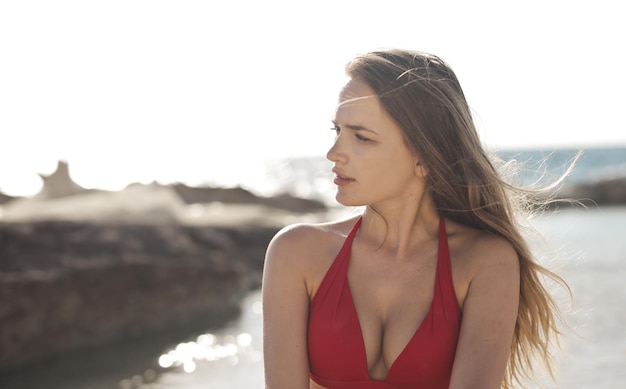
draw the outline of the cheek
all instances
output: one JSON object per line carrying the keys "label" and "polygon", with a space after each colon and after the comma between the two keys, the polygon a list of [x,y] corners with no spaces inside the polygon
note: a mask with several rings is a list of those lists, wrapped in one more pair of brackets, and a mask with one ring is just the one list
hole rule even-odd
{"label": "cheek", "polygon": [[397,158],[392,156],[388,156],[372,164],[369,170],[369,176],[373,178],[383,186],[402,186],[408,183],[409,180],[415,178],[414,168],[411,162],[407,162],[407,160],[402,158]]}

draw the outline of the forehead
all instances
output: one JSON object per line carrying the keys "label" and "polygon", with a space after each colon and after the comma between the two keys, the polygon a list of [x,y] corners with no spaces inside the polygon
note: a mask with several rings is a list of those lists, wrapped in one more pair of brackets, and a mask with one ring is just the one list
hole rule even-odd
{"label": "forehead", "polygon": [[352,116],[356,114],[362,114],[367,113],[375,115],[380,115],[385,113],[375,93],[367,83],[358,79],[350,79],[342,89],[340,93],[336,111],[336,116]]}
{"label": "forehead", "polygon": [[376,100],[375,93],[367,83],[358,79],[350,79],[344,86],[341,91],[339,95],[339,104],[343,105],[351,103],[354,103],[365,100]]}
{"label": "forehead", "polygon": [[336,109],[334,122],[341,126],[355,126],[366,128],[372,132],[388,140],[393,139],[391,144],[396,141],[403,141],[402,131],[383,106],[373,90],[367,83],[358,79],[351,79],[342,89],[339,96],[339,102]]}

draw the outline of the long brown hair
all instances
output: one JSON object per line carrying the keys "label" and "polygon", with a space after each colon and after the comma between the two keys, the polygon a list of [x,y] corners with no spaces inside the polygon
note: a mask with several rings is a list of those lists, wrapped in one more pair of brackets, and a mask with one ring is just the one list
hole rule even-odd
{"label": "long brown hair", "polygon": [[534,357],[538,356],[552,375],[550,346],[554,341],[558,342],[560,315],[558,306],[542,281],[544,276],[556,281],[569,290],[563,279],[534,261],[531,251],[521,232],[520,220],[536,205],[539,191],[519,188],[503,180],[496,166],[498,161],[486,153],[481,143],[467,102],[457,77],[448,65],[438,57],[427,53],[394,49],[377,51],[358,56],[348,63],[346,70],[349,77],[362,80],[374,90],[382,105],[403,131],[407,145],[418,155],[428,168],[427,189],[431,193],[437,208],[444,216],[464,225],[494,233],[503,237],[513,245],[518,255],[520,264],[520,298],[517,319],[503,388],[511,388],[512,384],[534,376]]}

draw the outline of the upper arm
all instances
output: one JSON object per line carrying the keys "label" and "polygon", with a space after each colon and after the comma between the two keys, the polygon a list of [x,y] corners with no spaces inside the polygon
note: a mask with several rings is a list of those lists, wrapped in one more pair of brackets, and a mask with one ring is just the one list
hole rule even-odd
{"label": "upper arm", "polygon": [[491,237],[478,244],[472,255],[476,263],[463,307],[462,321],[450,386],[451,389],[472,388],[501,388],[512,345],[512,339],[518,312],[520,276],[518,255],[510,244],[503,239]]}
{"label": "upper arm", "polygon": [[309,388],[309,370],[307,346],[307,329],[309,298],[306,287],[305,267],[302,255],[306,252],[305,248],[306,232],[302,227],[292,227],[279,232],[270,243],[267,250],[264,268],[262,291],[263,306],[264,359],[266,388],[275,389],[289,388],[290,389]]}

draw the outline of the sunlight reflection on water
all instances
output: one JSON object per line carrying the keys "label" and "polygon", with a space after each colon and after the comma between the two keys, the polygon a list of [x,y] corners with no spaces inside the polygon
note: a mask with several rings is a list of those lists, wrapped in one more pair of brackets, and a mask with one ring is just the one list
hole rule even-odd
{"label": "sunlight reflection on water", "polygon": [[235,338],[229,334],[221,338],[209,333],[208,333],[198,336],[197,342],[187,342],[178,344],[176,348],[160,356],[158,361],[161,368],[166,368],[182,366],[185,372],[190,373],[196,370],[196,362],[203,361],[216,361],[221,359],[230,358],[232,362],[237,360],[239,355],[256,350],[248,350],[252,343],[252,336],[248,333],[240,333]]}
{"label": "sunlight reflection on water", "polygon": [[262,328],[260,325],[262,312],[261,293],[257,290],[248,295],[242,303],[242,314],[238,319],[225,328],[216,331],[199,334],[196,339],[180,343],[174,347],[163,352],[158,358],[159,371],[157,377],[132,384],[132,379],[127,379],[120,382],[119,389],[178,388],[192,389],[209,388],[248,389],[263,388]]}

